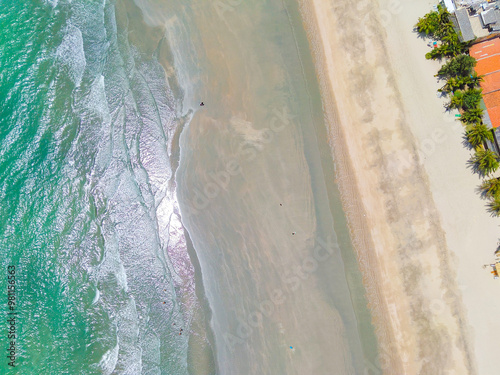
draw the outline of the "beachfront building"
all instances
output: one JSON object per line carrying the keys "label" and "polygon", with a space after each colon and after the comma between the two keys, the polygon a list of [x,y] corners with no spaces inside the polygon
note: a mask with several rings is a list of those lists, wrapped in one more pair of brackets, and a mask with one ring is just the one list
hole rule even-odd
{"label": "beachfront building", "polygon": [[442,3],[451,15],[451,19],[454,25],[455,30],[459,36],[461,41],[465,42],[470,41],[476,38],[480,38],[485,37],[491,34],[500,32],[500,1],[472,0],[442,0]]}
{"label": "beachfront building", "polygon": [[498,140],[500,140],[500,37],[499,37],[475,44],[469,49],[469,54],[477,60],[477,64],[475,70],[478,75],[484,76],[484,81],[480,83],[483,91],[483,96],[482,105],[484,110],[483,122],[491,128],[495,136],[495,147],[498,151]]}
{"label": "beachfront building", "polygon": [[475,39],[475,35],[472,28],[471,22],[470,22],[467,8],[461,8],[457,9],[452,14],[452,21],[455,27],[455,31],[456,31],[459,37],[462,42],[466,42]]}
{"label": "beachfront building", "polygon": [[484,10],[480,13],[480,16],[481,22],[484,28],[486,28],[491,32],[496,32],[500,31],[500,10],[495,7],[493,8],[489,7],[491,8]]}
{"label": "beachfront building", "polygon": [[444,5],[448,11],[450,13],[454,13],[456,9],[455,5],[454,4],[453,0],[443,0]]}

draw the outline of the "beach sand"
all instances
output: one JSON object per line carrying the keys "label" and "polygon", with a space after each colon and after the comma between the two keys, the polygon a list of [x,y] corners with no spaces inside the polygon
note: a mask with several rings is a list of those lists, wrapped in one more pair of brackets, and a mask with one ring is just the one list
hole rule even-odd
{"label": "beach sand", "polygon": [[[333,166],[325,136],[317,140],[316,131],[324,127],[320,97],[306,37],[295,2],[208,2],[201,0],[187,6],[181,1],[139,1],[148,24],[163,26],[173,55],[175,74],[184,93],[183,110],[193,114],[180,139],[181,155],[176,181],[183,222],[190,233],[200,266],[207,300],[210,306],[217,372],[221,374],[339,374],[362,374],[368,366],[377,368],[377,345],[366,303],[360,274],[346,239],[346,228],[341,226],[343,214],[340,202],[331,203],[333,180],[325,177],[324,164],[328,158],[330,165],[329,176],[333,176]],[[207,374],[206,366],[192,365],[192,374]]]}
{"label": "beach sand", "polygon": [[500,330],[500,305],[496,297],[500,286],[482,266],[492,262],[497,239],[498,220],[490,217],[476,190],[481,180],[466,166],[472,152],[463,146],[463,129],[443,108],[444,100],[435,96],[439,85],[434,76],[440,65],[423,58],[429,47],[412,30],[417,18],[430,11],[433,3],[425,1],[363,1],[357,4],[347,1],[301,1],[301,9],[316,63],[344,207],[349,219],[353,241],[363,273],[380,347],[381,364],[386,374],[495,374],[496,338]]}
{"label": "beach sand", "polygon": [[[208,69],[202,76],[204,108],[197,111],[181,139],[181,163],[177,177],[184,221],[191,234],[200,261],[207,298],[210,302],[219,374],[330,374],[333,368],[340,374],[363,373],[365,364],[362,346],[351,295],[333,225],[332,215],[327,205],[326,188],[317,148],[308,94],[301,76],[302,70],[288,20],[280,4],[243,4],[220,19],[212,6],[199,5],[192,20],[201,31],[201,42]],[[330,240],[333,246],[329,249],[319,248]],[[315,250],[321,253],[317,260]]]}

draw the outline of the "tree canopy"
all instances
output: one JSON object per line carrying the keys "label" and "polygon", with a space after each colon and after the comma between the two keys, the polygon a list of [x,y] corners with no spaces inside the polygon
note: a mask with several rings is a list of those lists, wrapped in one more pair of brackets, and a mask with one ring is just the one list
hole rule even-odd
{"label": "tree canopy", "polygon": [[448,93],[453,93],[457,90],[472,89],[479,87],[481,81],[483,81],[483,76],[479,76],[475,71],[472,75],[453,77],[448,78],[445,85],[437,91]]}
{"label": "tree canopy", "polygon": [[462,99],[462,108],[467,111],[478,107],[482,97],[482,90],[480,89],[469,89],[464,92]]}
{"label": "tree canopy", "polygon": [[493,216],[500,216],[500,198],[496,197],[495,197],[487,204],[488,210],[492,215]]}
{"label": "tree canopy", "polygon": [[474,147],[477,148],[483,145],[483,143],[487,140],[493,141],[493,135],[489,128],[483,123],[473,125],[470,129],[466,131],[466,135],[469,143]]}
{"label": "tree canopy", "polygon": [[438,4],[438,10],[427,13],[424,17],[419,18],[417,23],[415,26],[418,32],[422,33],[430,37],[437,39],[442,39],[448,35],[454,33],[453,26],[450,20],[450,14],[445,8]]}
{"label": "tree canopy", "polygon": [[475,107],[477,108],[470,109],[464,112],[461,117],[460,119],[463,123],[468,124],[481,123],[482,121],[483,109],[479,107]]}
{"label": "tree canopy", "polygon": [[486,176],[491,174],[497,170],[499,166],[499,156],[494,152],[490,150],[478,150],[472,158],[471,161],[475,166],[481,174]]}
{"label": "tree canopy", "polygon": [[484,193],[487,197],[494,198],[500,198],[500,178],[495,178],[493,179],[487,180],[482,183],[480,188]]}
{"label": "tree canopy", "polygon": [[473,75],[473,69],[477,62],[472,56],[461,54],[452,58],[445,64],[441,68],[438,72],[438,76],[442,78],[456,77],[461,76],[468,76]]}

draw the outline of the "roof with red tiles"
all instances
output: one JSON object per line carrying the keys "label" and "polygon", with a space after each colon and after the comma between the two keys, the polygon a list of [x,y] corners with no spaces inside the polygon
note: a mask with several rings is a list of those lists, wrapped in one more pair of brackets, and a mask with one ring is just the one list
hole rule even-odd
{"label": "roof with red tiles", "polygon": [[495,128],[500,126],[500,38],[496,38],[484,42],[473,45],[469,50],[469,54],[477,60],[477,64],[475,70],[478,74],[484,76],[484,81],[480,83],[483,90],[483,99],[493,127]]}
{"label": "roof with red tiles", "polygon": [[496,91],[482,96],[486,107],[493,127],[495,128],[500,126],[500,91]]}
{"label": "roof with red tiles", "polygon": [[483,95],[500,89],[500,71],[499,71],[488,74],[483,77],[483,82],[481,82],[481,87],[483,91]]}

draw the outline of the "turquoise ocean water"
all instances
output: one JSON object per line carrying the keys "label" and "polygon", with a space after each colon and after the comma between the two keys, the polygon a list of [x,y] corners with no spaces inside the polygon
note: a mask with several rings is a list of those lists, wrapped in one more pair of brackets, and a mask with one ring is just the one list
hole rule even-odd
{"label": "turquoise ocean water", "polygon": [[[207,343],[203,329],[204,319],[194,286],[194,269],[189,259],[185,235],[176,201],[173,175],[178,158],[176,142],[181,122],[176,116],[176,99],[166,80],[155,51],[148,51],[138,40],[135,45],[130,34],[148,33],[134,17],[141,19],[141,11],[123,2],[118,6],[108,1],[55,1],[1,1],[0,7],[0,259],[2,268],[0,280],[3,290],[2,319],[7,327],[8,312],[7,279],[8,266],[16,266],[15,368],[10,367],[5,355],[0,360],[0,373],[35,374],[187,374],[189,350],[194,332],[201,346]],[[8,350],[7,330],[1,330],[2,354]]]}

